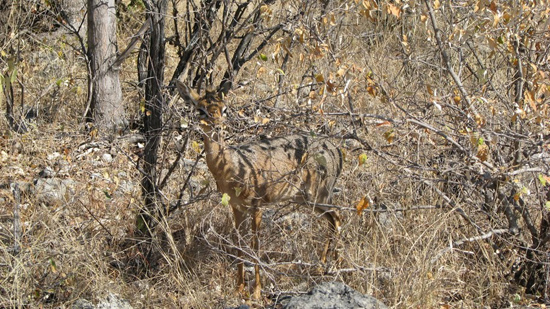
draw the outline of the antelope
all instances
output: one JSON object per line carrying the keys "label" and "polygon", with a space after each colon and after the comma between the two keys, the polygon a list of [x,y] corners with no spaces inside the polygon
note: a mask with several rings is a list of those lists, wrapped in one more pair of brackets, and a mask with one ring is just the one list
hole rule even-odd
{"label": "antelope", "polygon": [[[221,95],[208,89],[202,98],[195,90],[191,89],[181,81],[177,81],[176,86],[180,95],[187,103],[191,103],[199,113],[201,132],[204,143],[207,166],[215,179],[218,191],[229,196],[229,203],[233,211],[236,230],[241,235],[245,235],[245,221],[247,215],[251,215],[252,236],[251,247],[258,255],[259,245],[258,232],[262,218],[260,207],[288,201],[311,206],[327,220],[330,228],[330,233],[321,256],[321,262],[326,263],[328,251],[331,250],[331,241],[338,236],[341,222],[338,213],[329,207],[335,183],[341,172],[343,159],[341,151],[325,138],[306,135],[295,135],[265,139],[259,141],[238,146],[229,146],[225,144],[222,127],[225,117],[226,108]],[[245,273],[241,250],[237,250],[237,290],[242,293],[245,286]],[[258,300],[261,295],[260,269],[257,261],[254,266],[255,278],[253,297]]]}

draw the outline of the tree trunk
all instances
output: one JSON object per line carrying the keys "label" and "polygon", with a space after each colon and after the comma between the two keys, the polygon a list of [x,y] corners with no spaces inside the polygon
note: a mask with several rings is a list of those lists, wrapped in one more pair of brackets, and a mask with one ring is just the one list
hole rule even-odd
{"label": "tree trunk", "polygon": [[146,139],[146,144],[143,157],[143,169],[145,174],[142,180],[142,192],[144,197],[145,207],[139,215],[137,225],[139,230],[146,235],[150,235],[148,230],[154,223],[154,219],[160,215],[161,206],[158,203],[157,173],[156,166],[161,135],[162,123],[162,110],[164,103],[164,97],[162,93],[162,88],[164,76],[164,59],[165,55],[164,34],[165,19],[167,7],[167,0],[149,0],[145,2],[147,9],[147,18],[151,19],[150,37],[148,49],[149,55],[147,69],[147,76],[145,86],[146,112],[144,116],[144,132]]}
{"label": "tree trunk", "polygon": [[119,77],[119,68],[112,66],[116,58],[117,47],[116,38],[116,19],[115,0],[88,0],[88,50],[90,62],[91,76],[91,82],[90,105],[85,117],[88,122],[93,121],[100,135],[110,135],[125,128],[127,123],[127,117],[122,102],[122,95]]}

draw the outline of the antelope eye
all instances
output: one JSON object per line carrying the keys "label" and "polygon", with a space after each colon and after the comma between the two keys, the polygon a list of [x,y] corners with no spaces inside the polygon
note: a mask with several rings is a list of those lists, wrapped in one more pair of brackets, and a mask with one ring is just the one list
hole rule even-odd
{"label": "antelope eye", "polygon": [[208,116],[208,112],[202,108],[201,108],[199,109],[198,110],[200,119],[201,118],[207,118]]}

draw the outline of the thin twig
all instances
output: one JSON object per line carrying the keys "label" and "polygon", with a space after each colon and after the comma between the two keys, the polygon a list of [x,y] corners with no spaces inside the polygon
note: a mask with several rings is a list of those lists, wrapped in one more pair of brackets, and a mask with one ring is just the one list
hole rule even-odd
{"label": "thin twig", "polygon": [[158,187],[159,190],[162,190],[166,184],[169,178],[174,171],[176,167],[177,167],[185,149],[189,140],[189,135],[186,135],[186,138],[183,145],[182,146],[179,151],[177,151],[176,157],[174,161],[168,170],[168,171],[160,183]]}
{"label": "thin twig", "polygon": [[95,216],[91,210],[87,207],[85,203],[78,199],[78,201],[82,206],[92,217],[102,228],[102,229],[106,231],[106,232],[111,238],[112,240],[113,236],[103,223]]}
{"label": "thin twig", "polygon": [[141,27],[136,34],[131,37],[132,38],[125,50],[120,53],[120,54],[115,60],[111,66],[116,68],[120,66],[124,60],[128,58],[130,55],[132,51],[137,45],[138,41],[140,41],[148,29],[150,28],[151,24],[151,20],[147,19]]}
{"label": "thin twig", "polygon": [[[431,23],[435,33],[434,35],[438,46],[442,56],[443,61],[447,70],[451,76],[459,90],[463,99],[467,102],[467,109],[471,110],[475,114],[477,114],[477,111],[473,105],[466,90],[461,81],[459,77],[455,72],[452,67],[449,56],[446,51],[443,44],[441,36],[443,32],[438,27],[434,12],[429,0],[425,0],[428,11],[430,17]],[[472,119],[469,114],[467,118]]]}
{"label": "thin twig", "polygon": [[462,239],[454,242],[449,247],[442,250],[435,256],[431,259],[431,263],[435,263],[441,256],[447,252],[457,249],[455,248],[468,242],[472,242],[480,240],[488,239],[494,235],[507,233],[509,229],[495,229],[497,230],[492,230],[480,235]]}
{"label": "thin twig", "polygon": [[13,251],[14,255],[19,254],[20,250],[20,243],[21,229],[20,214],[19,212],[21,200],[20,197],[20,191],[19,187],[17,183],[13,183],[9,186],[11,186],[11,190],[14,197],[14,203],[13,222],[13,226],[14,242]]}

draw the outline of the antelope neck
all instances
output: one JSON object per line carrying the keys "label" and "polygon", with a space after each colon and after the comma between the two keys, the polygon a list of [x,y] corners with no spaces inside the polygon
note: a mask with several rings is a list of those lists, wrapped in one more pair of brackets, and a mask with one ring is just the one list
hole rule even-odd
{"label": "antelope neck", "polygon": [[217,164],[220,157],[225,148],[225,145],[223,136],[223,132],[217,130],[212,128],[211,125],[201,124],[202,131],[202,135],[205,147],[206,158],[207,164],[211,170]]}

